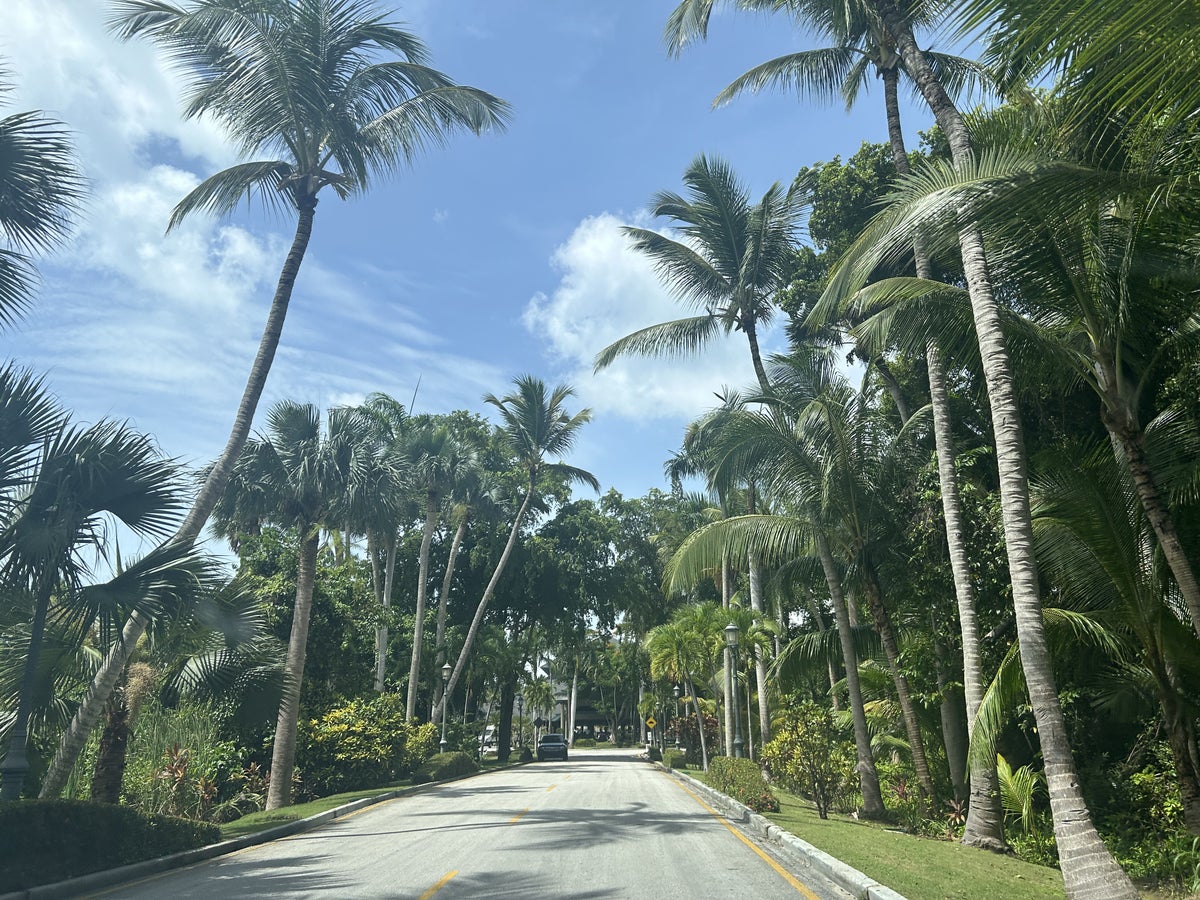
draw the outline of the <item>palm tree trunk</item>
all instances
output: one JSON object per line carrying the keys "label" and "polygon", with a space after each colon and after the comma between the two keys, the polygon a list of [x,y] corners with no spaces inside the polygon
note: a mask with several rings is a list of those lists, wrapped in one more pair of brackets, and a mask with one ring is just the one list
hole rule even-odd
{"label": "palm tree trunk", "polygon": [[10,734],[9,747],[0,770],[0,801],[14,801],[19,799],[29,767],[27,752],[28,738],[28,724],[32,709],[35,683],[49,606],[53,590],[54,578],[43,576],[36,595],[34,613],[30,629],[30,641],[21,682],[16,717]]}
{"label": "palm tree trunk", "polygon": [[[733,757],[734,710],[730,703],[730,698],[733,692],[733,682],[729,651],[724,649],[722,657],[723,662],[722,675],[723,728],[722,745],[726,756]],[[727,557],[723,555],[722,564],[722,607],[727,610],[730,608],[733,591],[733,577],[732,568]]]}
{"label": "palm tree trunk", "polygon": [[[960,233],[962,260],[972,307],[988,393],[995,438],[1006,543],[1022,664],[1038,729],[1066,893],[1073,900],[1138,897],[1137,891],[1100,839],[1082,794],[1069,743],[1044,630],[1036,564],[1034,559],[1025,449],[1018,405],[1013,388],[1012,369],[985,260],[982,236],[977,226],[965,223]],[[906,69],[916,83],[947,138],[955,163],[966,163],[972,156],[971,142],[963,120],[916,43],[903,6],[895,0],[872,0],[872,4],[896,43]]]}
{"label": "palm tree trunk", "polygon": [[575,730],[576,712],[576,707],[578,696],[579,670],[580,666],[578,656],[576,655],[572,680],[572,684],[570,694],[570,711],[569,724],[565,736],[569,747],[573,747]]}
{"label": "palm tree trunk", "polygon": [[106,706],[104,727],[101,736],[90,789],[90,799],[94,802],[115,804],[120,802],[121,789],[127,760],[127,749],[130,732],[131,711],[127,702],[126,690],[128,679],[128,669],[117,684]]}
{"label": "palm tree trunk", "polygon": [[1114,415],[1111,410],[1124,408],[1119,398],[1108,396],[1115,391],[1109,391],[1104,398],[1102,408],[1102,419],[1111,436],[1121,447],[1138,496],[1182,596],[1189,610],[1194,632],[1200,637],[1200,587],[1188,556],[1179,538],[1168,504],[1159,488],[1145,452],[1145,437],[1132,411],[1125,410],[1123,415]]}
{"label": "palm tree trunk", "polygon": [[416,705],[419,682],[427,591],[430,548],[438,514],[438,497],[435,491],[428,491],[426,517],[418,563],[418,578],[413,643],[406,706],[406,718],[411,721],[416,717]]}
{"label": "palm tree trunk", "polygon": [[872,753],[858,673],[858,663],[847,606],[831,551],[823,534],[817,530],[816,535],[817,546],[835,614],[843,656],[858,760],[857,768],[863,802],[863,816],[872,819],[882,819],[886,813]]}
{"label": "palm tree trunk", "polygon": [[753,314],[749,314],[743,318],[742,327],[746,334],[750,349],[753,367],[761,389],[765,393],[769,391],[770,385],[762,360]]}
{"label": "palm tree trunk", "polygon": [[[298,202],[298,220],[292,244],[281,271],[257,354],[251,368],[226,446],[210,470],[187,516],[171,541],[190,545],[195,542],[227,484],[234,464],[248,438],[255,412],[278,346],[295,282],[310,240],[317,201],[314,196]],[[39,798],[46,799],[59,796],[138,641],[150,623],[148,618],[135,611],[125,623],[120,640],[111,647],[89,686],[88,692],[61,739],[57,750],[44,779]]]}
{"label": "palm tree trunk", "polygon": [[[766,665],[761,647],[756,643],[752,648],[754,662],[760,724],[760,744],[765,745],[770,739],[770,714],[768,702]],[[763,612],[762,565],[757,555],[751,551],[748,558],[749,585],[751,609],[761,617]],[[749,718],[747,724],[749,728]]]}
{"label": "palm tree trunk", "polygon": [[393,590],[395,565],[399,541],[394,529],[390,529],[385,545],[384,572],[380,606],[384,622],[376,629],[376,658],[375,689],[381,693],[385,690],[388,664],[389,626],[392,594]]}
{"label": "palm tree trunk", "polygon": [[900,667],[900,656],[894,628],[884,603],[874,566],[868,561],[866,565],[866,590],[868,603],[876,629],[883,645],[899,703],[925,813],[928,815],[936,803],[936,799],[921,732],[907,679]]}
{"label": "palm tree trunk", "polygon": [[[931,337],[926,344],[927,364],[939,481],[951,568],[958,610],[963,652],[963,680],[969,742],[985,689],[982,669],[974,592],[966,552],[962,507],[954,461],[954,451],[945,371],[938,344]],[[968,812],[962,844],[1000,852],[1008,850],[1003,835],[1003,814],[994,760],[976,761],[971,770]],[[898,97],[898,69],[894,67],[883,71],[889,139],[897,172],[905,176],[911,172],[901,125]],[[914,246],[915,269],[919,278],[933,280],[932,265],[919,240]]]}
{"label": "palm tree trunk", "polygon": [[696,693],[691,675],[689,673],[686,678],[687,687],[695,713],[697,723],[701,754],[702,770],[708,772],[709,765],[703,717],[699,709],[698,698]]}
{"label": "palm tree trunk", "polygon": [[[465,667],[488,605],[493,595],[514,548],[523,518],[531,502],[535,488],[535,476],[531,474],[527,490],[521,505],[514,519],[506,545],[487,585],[476,610],[461,650],[447,685],[447,693],[452,694],[462,672]],[[434,710],[433,717],[434,721],[441,713],[441,707],[445,700],[444,696]]]}
{"label": "palm tree trunk", "polygon": [[1195,765],[1195,737],[1193,728],[1181,697],[1172,687],[1159,688],[1168,742],[1174,760],[1186,827],[1193,835],[1200,835],[1200,774]]}
{"label": "palm tree trunk", "polygon": [[[382,568],[380,564],[378,543],[375,531],[369,530],[367,534],[367,549],[372,575],[372,585],[377,609],[381,614],[386,615]],[[375,670],[373,688],[377,693],[382,693],[385,685],[386,665],[386,653],[388,637],[387,626],[382,620],[375,628]]]}
{"label": "palm tree trunk", "polygon": [[968,742],[965,709],[961,688],[953,683],[948,659],[950,652],[938,633],[938,623],[931,620],[931,631],[933,643],[936,680],[940,697],[939,709],[943,743],[947,760],[947,764],[955,799],[964,802],[969,798],[967,775]]}
{"label": "palm tree trunk", "polygon": [[302,541],[298,563],[296,593],[288,650],[284,670],[284,689],[278,713],[274,738],[266,810],[272,810],[291,805],[301,686],[306,657],[306,649],[315,580],[318,540],[315,527],[301,528],[301,535],[309,533]]}
{"label": "palm tree trunk", "polygon": [[[471,513],[469,508],[464,511],[453,536],[439,598],[436,625],[436,657],[435,668],[439,673],[446,660],[445,633],[448,610],[448,601],[457,557],[466,533]],[[435,686],[435,693],[432,708],[436,709],[443,692],[443,686],[439,678]],[[431,708],[431,722],[433,712]]]}

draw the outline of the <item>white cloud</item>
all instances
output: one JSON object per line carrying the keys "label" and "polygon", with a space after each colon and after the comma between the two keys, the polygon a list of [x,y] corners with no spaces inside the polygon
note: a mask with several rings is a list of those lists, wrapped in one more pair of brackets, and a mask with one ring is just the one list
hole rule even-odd
{"label": "white cloud", "polygon": [[450,214],[448,210],[440,209],[435,209],[433,213],[432,219],[435,224],[442,224],[449,220]]}
{"label": "white cloud", "polygon": [[648,259],[630,248],[620,229],[622,221],[608,213],[584,219],[554,255],[553,264],[562,275],[551,295],[538,294],[529,301],[522,320],[528,330],[545,338],[553,358],[568,370],[567,377],[576,387],[582,403],[596,411],[641,421],[660,419],[689,419],[717,404],[714,394],[726,385],[739,387],[753,380],[748,348],[739,334],[717,338],[697,356],[674,359],[624,357],[597,374],[591,373],[595,354],[619,338],[643,327],[695,314],[663,288]]}

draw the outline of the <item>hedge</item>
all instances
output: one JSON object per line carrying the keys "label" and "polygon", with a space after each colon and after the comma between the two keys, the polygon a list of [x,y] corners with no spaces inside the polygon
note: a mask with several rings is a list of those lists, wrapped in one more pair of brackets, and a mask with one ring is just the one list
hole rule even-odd
{"label": "hedge", "polygon": [[420,784],[473,773],[479,770],[479,766],[471,756],[458,750],[449,752],[436,754],[417,768],[412,777],[412,784]]}
{"label": "hedge", "polygon": [[147,815],[127,806],[69,800],[1,802],[0,804],[0,887],[1,894],[197,848],[220,840],[220,830],[214,825],[160,815]]}
{"label": "hedge", "polygon": [[710,761],[709,778],[711,786],[757,812],[778,812],[780,808],[778,799],[774,796],[766,782],[758,765],[752,760],[741,758],[718,757]]}
{"label": "hedge", "polygon": [[662,753],[662,761],[668,768],[675,769],[681,769],[685,767],[686,763],[686,753],[681,750],[669,748]]}

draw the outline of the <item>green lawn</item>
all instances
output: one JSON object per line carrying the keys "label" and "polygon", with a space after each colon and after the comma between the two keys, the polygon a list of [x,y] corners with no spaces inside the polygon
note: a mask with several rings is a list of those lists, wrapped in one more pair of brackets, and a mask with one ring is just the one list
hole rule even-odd
{"label": "green lawn", "polygon": [[825,821],[819,818],[812,804],[776,789],[781,805],[781,812],[766,817],[797,836],[912,900],[939,900],[986,897],[992,900],[1039,900],[1065,897],[1059,871],[988,852],[965,847],[958,843],[922,838],[844,817],[832,816]]}

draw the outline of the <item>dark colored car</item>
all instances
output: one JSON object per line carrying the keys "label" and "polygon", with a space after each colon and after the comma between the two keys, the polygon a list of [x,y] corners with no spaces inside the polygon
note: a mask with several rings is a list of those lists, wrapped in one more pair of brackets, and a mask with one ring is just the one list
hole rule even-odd
{"label": "dark colored car", "polygon": [[568,757],[568,747],[565,737],[561,734],[545,734],[540,739],[537,746],[537,760],[541,761],[552,758],[566,761]]}

